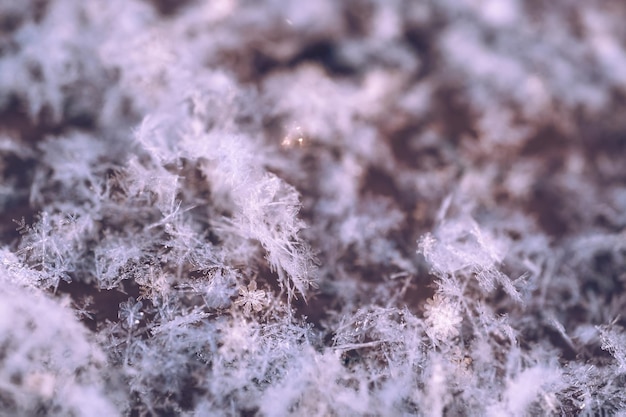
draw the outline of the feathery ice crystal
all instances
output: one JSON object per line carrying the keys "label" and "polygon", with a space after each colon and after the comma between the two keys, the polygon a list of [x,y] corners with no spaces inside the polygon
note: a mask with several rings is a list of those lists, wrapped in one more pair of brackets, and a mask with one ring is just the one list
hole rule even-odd
{"label": "feathery ice crystal", "polygon": [[0,416],[421,416],[626,415],[626,24],[626,5],[620,1],[422,0],[209,0],[6,0],[0,8]]}

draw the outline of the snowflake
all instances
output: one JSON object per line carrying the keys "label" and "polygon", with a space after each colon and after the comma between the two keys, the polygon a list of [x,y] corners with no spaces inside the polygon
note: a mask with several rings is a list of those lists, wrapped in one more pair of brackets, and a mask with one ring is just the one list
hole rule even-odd
{"label": "snowflake", "polygon": [[256,281],[251,281],[247,287],[241,286],[239,288],[239,298],[233,303],[237,306],[242,307],[245,315],[249,315],[252,310],[259,313],[267,304],[266,292],[263,290],[257,290],[257,285]]}
{"label": "snowflake", "polygon": [[119,307],[118,316],[122,324],[126,328],[131,329],[139,325],[144,316],[144,314],[141,310],[144,304],[140,301],[136,301],[133,297],[129,297],[127,301],[120,303]]}
{"label": "snowflake", "polygon": [[426,304],[424,316],[429,327],[426,333],[434,340],[443,341],[456,336],[459,334],[459,325],[462,319],[457,307],[455,306],[446,298],[436,294],[433,298],[428,300]]}

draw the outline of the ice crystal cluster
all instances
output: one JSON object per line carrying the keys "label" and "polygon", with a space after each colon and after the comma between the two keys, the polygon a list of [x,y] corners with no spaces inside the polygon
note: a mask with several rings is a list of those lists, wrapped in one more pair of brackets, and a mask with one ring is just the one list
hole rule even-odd
{"label": "ice crystal cluster", "polygon": [[511,0],[0,0],[0,416],[340,416],[626,416],[626,53],[626,5],[621,1]]}

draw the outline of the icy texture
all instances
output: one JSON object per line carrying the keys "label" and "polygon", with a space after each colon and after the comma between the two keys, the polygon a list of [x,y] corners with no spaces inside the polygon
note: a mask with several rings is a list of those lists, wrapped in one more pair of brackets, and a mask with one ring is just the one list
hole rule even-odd
{"label": "icy texture", "polygon": [[9,0],[0,2],[0,386],[0,416],[421,416],[626,415],[626,91],[626,7],[617,1],[425,0],[152,0]]}

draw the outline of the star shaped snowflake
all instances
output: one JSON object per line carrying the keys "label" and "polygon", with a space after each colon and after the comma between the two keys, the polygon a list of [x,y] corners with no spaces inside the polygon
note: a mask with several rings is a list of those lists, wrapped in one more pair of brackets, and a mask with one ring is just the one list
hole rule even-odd
{"label": "star shaped snowflake", "polygon": [[249,315],[251,311],[260,312],[267,304],[268,301],[265,290],[257,290],[257,285],[256,281],[251,281],[247,287],[241,286],[239,288],[239,298],[233,303],[239,307],[243,307],[243,311],[245,315]]}
{"label": "star shaped snowflake", "polygon": [[454,305],[445,297],[435,294],[432,299],[427,300],[425,308],[424,316],[429,327],[426,331],[431,338],[441,341],[447,340],[456,336],[459,334],[459,326],[463,320],[457,307]]}

